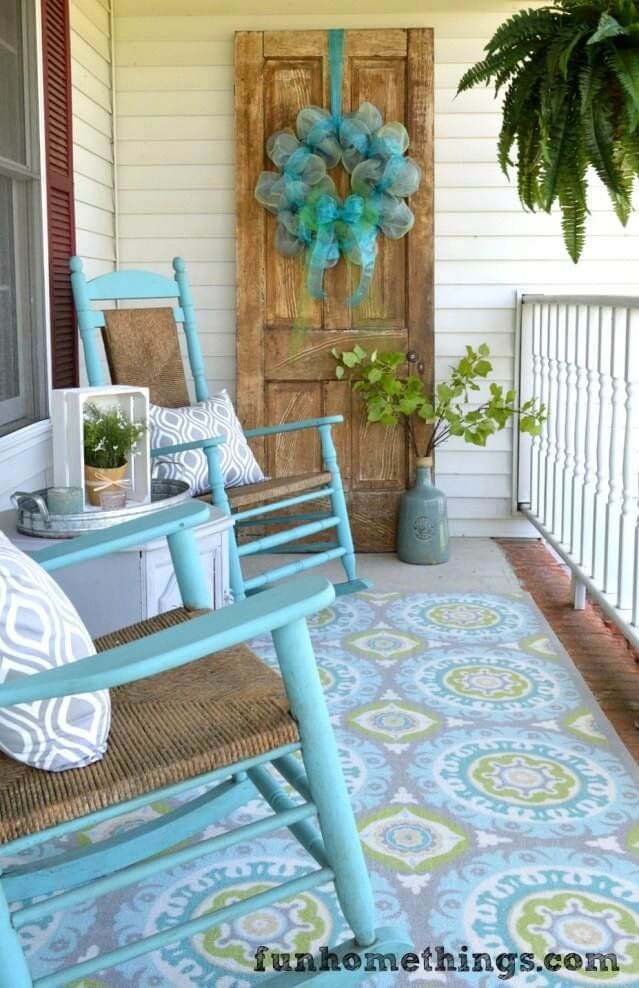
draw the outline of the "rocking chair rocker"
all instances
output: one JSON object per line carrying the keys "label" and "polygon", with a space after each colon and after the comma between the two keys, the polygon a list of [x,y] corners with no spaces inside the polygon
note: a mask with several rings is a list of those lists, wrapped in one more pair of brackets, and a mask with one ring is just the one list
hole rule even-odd
{"label": "rocking chair rocker", "polygon": [[[304,522],[238,545],[236,537],[230,539],[230,586],[237,601],[275,581],[339,559],[348,579],[335,585],[337,595],[365,590],[370,584],[356,577],[356,563],[348,513],[335,446],[331,436],[331,426],[343,422],[342,415],[250,429],[245,432],[247,439],[318,429],[324,468],[320,473],[283,477],[225,490],[217,449],[205,440],[157,449],[151,455],[165,455],[199,447],[204,450],[208,463],[212,502],[233,517],[238,529],[245,531],[256,524],[279,527],[285,522]],[[118,331],[103,334],[113,384],[144,386],[150,384],[150,367],[162,367],[162,381],[151,388],[151,400],[159,406],[176,407],[189,401],[180,353],[176,343],[176,323],[181,323],[185,332],[189,364],[194,379],[196,401],[207,400],[208,393],[191,292],[183,259],[173,259],[174,279],[141,270],[118,271],[87,280],[79,256],[70,259],[71,282],[90,386],[108,386],[99,346],[99,331],[106,326],[105,313],[92,307],[92,302],[171,299],[173,318],[166,319],[167,310],[157,310],[152,333],[146,337],[147,352],[142,354],[136,349],[135,326],[144,310],[126,309]],[[306,557],[249,578],[243,576],[239,558],[271,551],[306,553]],[[331,510],[323,513],[272,517],[276,511],[329,498]],[[332,528],[336,532],[334,541],[314,545],[303,540]]]}
{"label": "rocking chair rocker", "polygon": [[[14,859],[0,868],[0,988],[60,988],[178,941],[332,881],[354,938],[334,948],[338,959],[348,954],[403,952],[412,948],[402,931],[375,927],[371,888],[305,620],[336,598],[329,581],[310,575],[293,585],[272,589],[211,614],[193,530],[208,519],[208,506],[194,501],[33,553],[46,572],[167,536],[184,607],[98,640],[98,654],[39,674],[15,678],[0,685],[0,707],[111,688],[112,722],[108,751],[100,762],[56,774],[34,769],[0,754],[0,854]],[[162,871],[284,828],[288,828],[318,866],[251,897],[240,897],[221,908],[32,980],[18,931],[52,914],[124,887]],[[201,791],[162,816],[117,831],[102,841],[20,861],[19,852],[197,788]],[[273,811],[265,817],[192,844],[183,841],[260,795]],[[315,978],[331,988],[363,977],[352,970],[322,972],[319,958],[299,973],[277,975],[264,983],[289,988]],[[262,664],[243,641],[271,632],[282,677]],[[302,798],[292,800],[269,770],[269,764]],[[318,814],[319,832],[309,818]]]}

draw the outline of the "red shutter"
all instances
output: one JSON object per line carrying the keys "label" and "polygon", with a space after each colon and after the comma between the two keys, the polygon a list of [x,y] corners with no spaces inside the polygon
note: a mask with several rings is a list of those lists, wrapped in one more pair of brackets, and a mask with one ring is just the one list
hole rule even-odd
{"label": "red shutter", "polygon": [[78,384],[78,353],[77,332],[72,300],[68,263],[75,250],[71,83],[70,36],[68,0],[42,0],[43,72],[45,99],[46,184],[47,194],[50,299],[52,343],[52,369],[53,387],[72,387]]}

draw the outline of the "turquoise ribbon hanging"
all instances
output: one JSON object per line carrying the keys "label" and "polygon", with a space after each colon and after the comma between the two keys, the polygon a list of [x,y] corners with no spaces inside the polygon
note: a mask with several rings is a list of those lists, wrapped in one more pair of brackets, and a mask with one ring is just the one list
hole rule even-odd
{"label": "turquoise ribbon hanging", "polygon": [[331,114],[338,133],[342,117],[342,97],[344,62],[344,29],[331,29],[328,33],[328,55],[330,82],[331,104]]}
{"label": "turquoise ribbon hanging", "polygon": [[[343,256],[361,269],[358,287],[347,303],[356,306],[366,297],[373,278],[378,250],[377,238],[380,233],[394,240],[402,237],[413,227],[414,215],[404,200],[415,192],[421,180],[421,171],[416,162],[406,156],[409,140],[405,127],[399,122],[384,124],[380,111],[366,101],[354,112],[344,114],[342,106],[345,36],[343,29],[328,31],[328,61],[330,92],[330,110],[315,106],[304,107],[297,115],[295,133],[287,129],[272,135],[267,142],[267,153],[279,171],[262,171],[255,192],[258,201],[277,217],[276,250],[285,256],[306,255],[308,291],[312,298],[324,300],[323,273],[336,265]],[[327,171],[341,162],[350,175],[351,193],[342,201]]]}
{"label": "turquoise ribbon hanging", "polygon": [[[359,304],[365,296],[372,279],[377,251],[375,226],[363,219],[365,206],[361,196],[349,195],[342,204],[339,197],[322,196],[317,205],[317,217],[318,235],[313,247],[308,253],[308,286],[310,295],[317,299],[324,299],[323,276],[325,270],[336,265],[341,254],[349,258],[352,262],[361,266],[362,272],[357,290],[347,301],[350,305]],[[343,123],[342,103],[344,65],[344,46],[345,34],[343,29],[331,29],[328,33],[328,57],[332,124],[338,137]]]}

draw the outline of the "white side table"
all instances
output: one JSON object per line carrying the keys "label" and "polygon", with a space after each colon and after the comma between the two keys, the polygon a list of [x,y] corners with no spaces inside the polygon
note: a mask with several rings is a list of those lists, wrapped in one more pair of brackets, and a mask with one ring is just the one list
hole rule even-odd
{"label": "white side table", "polygon": [[[53,576],[73,602],[92,636],[97,637],[182,605],[166,540],[157,539],[145,545],[129,549],[57,571]],[[218,508],[211,507],[211,520],[195,530],[207,583],[215,610],[230,603],[228,563],[228,533],[234,522]],[[53,545],[53,541],[24,535],[16,530],[16,512],[11,510],[0,512],[0,530],[21,549],[27,552]]]}

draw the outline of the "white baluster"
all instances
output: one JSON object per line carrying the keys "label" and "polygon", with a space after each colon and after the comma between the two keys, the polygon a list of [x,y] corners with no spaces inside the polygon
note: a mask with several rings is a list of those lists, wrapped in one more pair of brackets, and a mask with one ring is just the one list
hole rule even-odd
{"label": "white baluster", "polygon": [[625,404],[626,390],[624,376],[628,314],[627,309],[615,307],[613,311],[610,359],[610,374],[612,386],[612,413],[610,425],[608,478],[609,486],[606,509],[605,538],[604,592],[616,596],[618,588],[619,558],[619,539],[622,501],[622,466],[625,418]]}
{"label": "white baluster", "polygon": [[[522,299],[520,310],[520,326],[519,345],[520,361],[519,366],[518,399],[520,405],[531,398],[533,393],[533,354],[534,312],[535,306]],[[531,436],[519,432],[518,439],[518,481],[517,486],[518,494],[517,499],[519,503],[530,506],[531,500],[532,460],[532,445]]]}
{"label": "white baluster", "polygon": [[577,574],[573,572],[571,576],[571,595],[573,603],[573,608],[576,610],[584,610],[586,605],[586,585],[578,578]]}
{"label": "white baluster", "polygon": [[557,339],[558,305],[554,304],[549,310],[548,331],[548,345],[547,358],[549,383],[548,392],[547,467],[544,512],[543,520],[547,528],[554,534],[555,503],[554,498],[557,449],[557,382],[558,378],[557,357]]}
{"label": "white baluster", "polygon": [[635,530],[634,562],[633,573],[633,603],[631,623],[637,628],[639,625],[639,518],[638,518]]}
{"label": "white baluster", "polygon": [[574,497],[573,496],[573,485],[576,459],[575,442],[575,421],[576,387],[577,375],[575,351],[577,307],[567,306],[565,345],[564,356],[566,405],[564,423],[564,459],[562,485],[563,502],[562,509],[562,523],[561,540],[570,551],[572,547],[571,538]]}
{"label": "white baluster", "polygon": [[553,518],[552,529],[559,541],[563,541],[562,537],[564,520],[563,514],[564,504],[564,488],[566,453],[565,441],[566,431],[566,401],[567,379],[566,351],[567,337],[567,319],[568,309],[566,305],[558,306],[556,328],[555,326],[557,381],[555,403],[556,407],[555,424],[555,467],[553,481]]}
{"label": "white baluster", "polygon": [[572,481],[572,499],[570,540],[571,552],[578,562],[582,563],[581,528],[583,505],[583,491],[585,476],[586,450],[587,382],[587,347],[588,341],[587,332],[591,309],[584,305],[579,305],[576,309],[574,363],[576,373],[575,390],[574,437],[575,463]]}
{"label": "white baluster", "polygon": [[[540,398],[542,381],[540,344],[541,334],[541,306],[537,303],[533,305],[532,326],[532,348],[533,382],[532,397]],[[538,488],[538,482],[540,466],[541,448],[541,438],[538,434],[532,438],[531,449],[531,478],[530,482],[531,502],[531,510],[538,515],[539,511]]]}
{"label": "white baluster", "polygon": [[639,425],[639,308],[629,309],[626,330],[624,371],[625,381],[625,427],[624,436],[622,500],[619,539],[618,607],[623,610],[632,608],[638,587],[632,588],[637,550],[635,545],[634,532],[638,519],[638,489],[637,480]]}
{"label": "white baluster", "polygon": [[610,373],[610,360],[612,328],[611,323],[612,309],[607,306],[602,309],[602,321],[599,342],[598,367],[599,397],[599,411],[597,435],[597,479],[593,528],[593,577],[600,586],[604,583],[605,570],[606,514],[609,491],[609,479],[608,475],[612,387]]}
{"label": "white baluster", "polygon": [[[548,415],[549,364],[547,355],[548,351],[548,340],[550,309],[548,303],[542,303],[540,317],[539,345],[540,351],[540,373],[541,383],[540,394],[541,402],[545,407]],[[548,446],[549,422],[548,416],[542,425],[540,440],[540,446],[539,469],[537,479],[537,515],[541,521],[545,521],[546,511],[546,483],[548,471]]]}
{"label": "white baluster", "polygon": [[602,326],[602,308],[593,306],[589,310],[586,354],[587,372],[587,404],[585,434],[585,469],[582,502],[581,547],[580,555],[584,571],[591,576],[593,571],[593,539],[594,505],[596,486],[596,432],[599,413],[598,384],[599,386],[598,369],[599,340]]}

